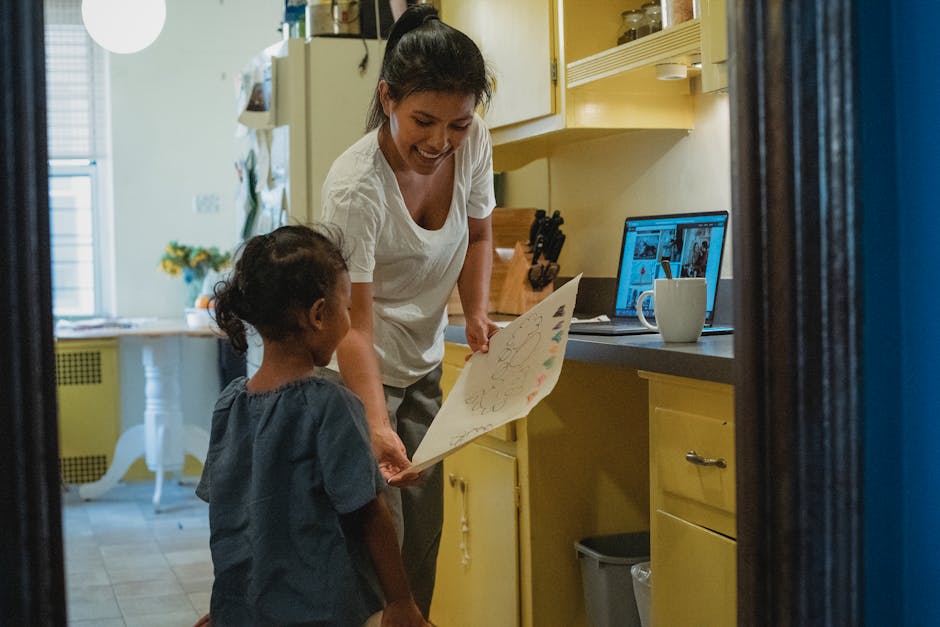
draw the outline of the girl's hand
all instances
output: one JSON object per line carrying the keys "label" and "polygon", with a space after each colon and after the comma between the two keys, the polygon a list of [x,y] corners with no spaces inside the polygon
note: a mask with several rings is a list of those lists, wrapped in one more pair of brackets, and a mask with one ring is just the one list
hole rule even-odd
{"label": "girl's hand", "polygon": [[499,327],[485,315],[466,318],[465,328],[467,340],[472,352],[481,352],[486,353],[489,349],[489,340],[495,333],[499,331]]}
{"label": "girl's hand", "polygon": [[409,598],[391,602],[384,608],[382,616],[381,627],[429,627],[429,623],[423,617],[413,599]]}

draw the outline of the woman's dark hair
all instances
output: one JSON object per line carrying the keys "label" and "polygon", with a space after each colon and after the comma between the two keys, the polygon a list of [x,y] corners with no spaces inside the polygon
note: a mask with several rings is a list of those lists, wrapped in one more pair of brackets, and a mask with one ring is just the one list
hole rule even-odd
{"label": "woman's dark hair", "polygon": [[[416,92],[443,92],[473,95],[478,105],[487,103],[492,93],[492,81],[479,48],[467,35],[440,21],[437,11],[431,4],[415,4],[409,6],[394,24],[388,38],[379,79],[387,82],[391,99],[398,101]],[[387,119],[376,88],[367,122],[367,132],[381,126]]]}
{"label": "woman's dark hair", "polygon": [[234,348],[241,352],[247,351],[246,323],[252,325],[265,339],[278,340],[288,338],[300,332],[298,314],[306,311],[319,299],[332,295],[341,273],[348,270],[337,231],[331,229],[324,234],[305,226],[283,226],[268,234],[251,238],[241,247],[233,272],[227,280],[217,283],[214,290],[216,323],[227,334]]}

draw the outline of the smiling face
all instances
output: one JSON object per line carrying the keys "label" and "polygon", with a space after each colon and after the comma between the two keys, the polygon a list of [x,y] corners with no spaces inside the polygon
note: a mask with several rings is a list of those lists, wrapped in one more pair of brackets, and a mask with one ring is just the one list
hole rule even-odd
{"label": "smiling face", "polygon": [[[384,110],[389,119],[387,128],[390,141],[383,145],[383,150],[393,167],[402,167],[422,175],[431,175],[452,155],[465,139],[472,122],[476,100],[473,94],[446,92],[415,92],[398,101],[389,96],[387,85],[383,81],[379,86],[380,99]],[[391,149],[395,154],[388,154]]]}

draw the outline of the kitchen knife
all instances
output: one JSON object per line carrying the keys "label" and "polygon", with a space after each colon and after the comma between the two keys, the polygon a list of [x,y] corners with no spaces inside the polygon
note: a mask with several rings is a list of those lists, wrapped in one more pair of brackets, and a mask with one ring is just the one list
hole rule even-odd
{"label": "kitchen knife", "polygon": [[557,263],[558,258],[566,237],[564,233],[558,231],[553,239],[549,248],[546,248],[545,257],[549,262]]}
{"label": "kitchen knife", "polygon": [[537,209],[535,212],[535,218],[530,226],[528,246],[530,250],[534,250],[537,236],[542,227],[546,217],[546,211],[542,209]]}
{"label": "kitchen knife", "polygon": [[533,248],[533,255],[531,264],[535,266],[538,262],[540,257],[543,252],[545,245],[545,239],[542,233],[538,233],[540,234],[536,235],[535,244]]}

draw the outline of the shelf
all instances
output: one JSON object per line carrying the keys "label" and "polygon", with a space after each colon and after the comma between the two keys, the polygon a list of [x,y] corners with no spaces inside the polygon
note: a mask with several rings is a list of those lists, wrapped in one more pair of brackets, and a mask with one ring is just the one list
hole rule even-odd
{"label": "shelf", "polygon": [[673,60],[701,51],[701,25],[699,19],[693,19],[673,27],[644,37],[636,41],[627,43],[570,63],[566,65],[567,89],[575,88],[638,69]]}

